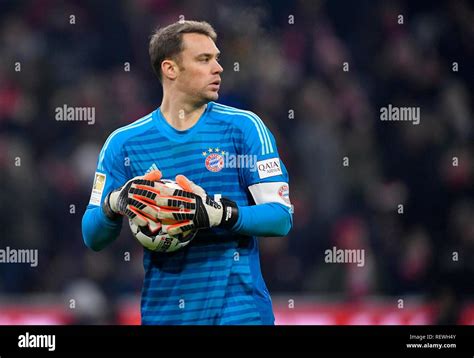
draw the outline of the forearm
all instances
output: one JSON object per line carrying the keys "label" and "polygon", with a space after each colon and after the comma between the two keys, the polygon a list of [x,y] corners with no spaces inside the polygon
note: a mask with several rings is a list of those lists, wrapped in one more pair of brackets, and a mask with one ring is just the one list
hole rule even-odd
{"label": "forearm", "polygon": [[288,207],[278,203],[267,203],[251,206],[239,206],[239,217],[236,223],[232,229],[232,231],[245,235],[260,236],[286,236],[292,227],[293,221],[291,209]]}
{"label": "forearm", "polygon": [[117,238],[120,232],[122,224],[122,219],[114,220],[107,218],[103,212],[101,207],[93,207],[91,208],[87,208],[82,220],[82,227],[83,239],[86,246],[95,251],[101,250],[106,246]]}

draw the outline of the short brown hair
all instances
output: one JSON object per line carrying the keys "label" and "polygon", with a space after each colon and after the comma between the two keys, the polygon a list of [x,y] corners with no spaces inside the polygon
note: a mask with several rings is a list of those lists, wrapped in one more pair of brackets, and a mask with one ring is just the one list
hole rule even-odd
{"label": "short brown hair", "polygon": [[197,33],[209,36],[215,43],[217,36],[215,31],[211,25],[204,21],[180,21],[156,30],[151,37],[149,45],[149,53],[152,67],[154,72],[160,81],[162,81],[161,63],[166,59],[179,60],[178,56],[183,49],[182,34],[187,33]]}

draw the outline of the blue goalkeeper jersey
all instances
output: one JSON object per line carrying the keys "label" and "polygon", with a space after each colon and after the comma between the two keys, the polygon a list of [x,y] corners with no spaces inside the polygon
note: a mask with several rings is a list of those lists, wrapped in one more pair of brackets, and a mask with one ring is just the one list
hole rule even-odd
{"label": "blue goalkeeper jersey", "polygon": [[[106,141],[99,155],[93,190],[88,210],[100,206],[108,193],[136,176],[140,176],[154,169],[160,169],[165,179],[174,179],[176,175],[183,174],[206,190],[209,195],[217,199],[221,196],[233,200],[240,206],[247,206],[256,204],[248,188],[258,183],[277,182],[288,183],[288,174],[279,157],[274,137],[258,116],[251,112],[210,102],[196,124],[188,130],[180,131],[173,128],[163,117],[159,108],[146,116],[113,132]],[[143,262],[145,273],[141,302],[142,324],[274,324],[271,298],[261,275],[257,237],[241,235],[220,229],[199,230],[194,240],[182,250],[172,253],[158,253],[145,250]],[[288,187],[282,186],[279,194],[284,200],[288,195]]]}

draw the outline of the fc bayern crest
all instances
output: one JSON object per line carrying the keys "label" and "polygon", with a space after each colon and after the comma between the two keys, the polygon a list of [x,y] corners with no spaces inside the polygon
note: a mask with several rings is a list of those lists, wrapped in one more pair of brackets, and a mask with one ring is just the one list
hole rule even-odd
{"label": "fc bayern crest", "polygon": [[202,152],[203,156],[206,156],[205,163],[206,168],[210,171],[213,172],[218,172],[222,170],[224,166],[224,159],[223,154],[225,154],[225,152],[224,151],[220,151],[219,148],[214,148],[216,149],[209,148],[207,152]]}
{"label": "fc bayern crest", "polygon": [[285,184],[281,186],[278,191],[278,195],[283,199],[283,201],[289,204],[292,204],[290,203],[289,194],[289,186]]}

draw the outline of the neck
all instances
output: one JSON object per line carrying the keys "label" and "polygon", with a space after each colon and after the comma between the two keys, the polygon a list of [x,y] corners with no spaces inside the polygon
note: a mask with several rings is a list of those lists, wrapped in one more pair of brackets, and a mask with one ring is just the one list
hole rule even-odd
{"label": "neck", "polygon": [[187,100],[179,96],[172,96],[165,93],[160,108],[161,112],[166,121],[174,128],[178,130],[185,130],[190,128],[195,125],[206,108],[206,103],[198,103]]}

